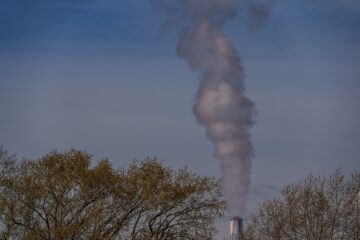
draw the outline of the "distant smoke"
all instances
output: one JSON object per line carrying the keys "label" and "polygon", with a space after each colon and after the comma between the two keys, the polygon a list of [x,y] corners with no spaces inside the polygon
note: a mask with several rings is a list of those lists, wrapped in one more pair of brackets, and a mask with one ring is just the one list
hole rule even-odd
{"label": "distant smoke", "polygon": [[250,15],[252,20],[254,20],[255,26],[255,27],[259,27],[260,26],[266,22],[270,15],[270,11],[274,3],[274,0],[253,0],[249,2],[249,13]]}
{"label": "distant smoke", "polygon": [[[254,103],[245,96],[244,77],[244,70],[237,52],[231,45],[229,40],[222,31],[223,25],[236,14],[236,0],[153,0],[168,7],[167,11],[171,11],[172,19],[182,20],[187,26],[181,32],[177,52],[179,56],[187,60],[193,71],[201,72],[200,84],[193,110],[199,123],[206,127],[207,136],[215,145],[214,157],[220,160],[222,164],[224,191],[228,206],[229,214],[234,215],[244,215],[246,198],[250,180],[250,168],[254,150],[251,142],[249,129],[253,125],[254,109]],[[265,9],[260,10],[259,5],[249,4],[250,14],[256,18],[266,15]]]}

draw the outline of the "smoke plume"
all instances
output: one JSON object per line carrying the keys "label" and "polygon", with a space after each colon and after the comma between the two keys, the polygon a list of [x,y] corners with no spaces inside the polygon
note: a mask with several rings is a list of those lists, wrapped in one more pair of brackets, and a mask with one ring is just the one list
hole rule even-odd
{"label": "smoke plume", "polygon": [[[168,7],[172,19],[182,20],[185,25],[180,34],[180,40],[176,51],[180,57],[186,59],[193,70],[200,73],[200,81],[195,103],[193,109],[199,123],[206,127],[207,137],[215,144],[214,157],[222,162],[224,192],[230,215],[243,215],[250,179],[250,173],[251,161],[254,151],[251,141],[250,128],[253,124],[254,110],[254,103],[246,97],[244,83],[244,70],[237,51],[233,48],[230,41],[224,34],[222,30],[223,26],[236,15],[236,0],[155,0],[156,2]],[[257,5],[250,5],[249,9],[252,16],[256,18],[265,15]]]}
{"label": "smoke plume", "polygon": [[254,21],[255,27],[259,27],[265,23],[269,17],[270,15],[270,11],[272,7],[274,4],[274,0],[254,0],[249,2],[249,13],[252,20]]}

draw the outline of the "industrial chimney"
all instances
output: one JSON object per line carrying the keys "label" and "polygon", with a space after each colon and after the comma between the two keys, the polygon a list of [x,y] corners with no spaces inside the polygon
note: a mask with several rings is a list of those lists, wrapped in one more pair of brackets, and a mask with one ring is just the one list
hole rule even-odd
{"label": "industrial chimney", "polygon": [[241,240],[241,238],[243,231],[243,219],[237,216],[230,220],[230,240]]}

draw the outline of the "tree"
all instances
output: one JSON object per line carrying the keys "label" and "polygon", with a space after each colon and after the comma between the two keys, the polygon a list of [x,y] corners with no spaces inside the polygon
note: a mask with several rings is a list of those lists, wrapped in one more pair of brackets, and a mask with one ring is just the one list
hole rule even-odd
{"label": "tree", "polygon": [[[224,208],[224,203],[221,199],[220,182],[212,178],[201,177],[191,173],[185,168],[175,172],[158,164],[156,160],[147,158],[144,162],[131,164],[127,172],[128,177],[125,186],[129,189],[137,189],[131,193],[137,193],[133,199],[141,206],[136,212],[136,216],[131,224],[132,228],[126,235],[126,239],[211,239],[214,231],[214,220],[222,215]],[[120,194],[125,191],[118,188]]]}
{"label": "tree", "polygon": [[91,156],[86,152],[75,150],[71,150],[63,152],[53,151],[36,160],[27,160],[17,161],[15,157],[8,154],[0,147],[0,209],[1,239],[29,239],[33,240],[42,239],[46,240],[57,239],[132,239],[155,240],[168,239],[212,239],[214,231],[214,220],[223,214],[224,208],[219,181],[213,178],[202,177],[192,173],[186,168],[175,171],[165,166],[155,158],[148,158],[139,162],[134,161],[128,168],[113,169],[110,162],[106,159],[100,161],[96,164],[91,164]]}
{"label": "tree", "polygon": [[360,240],[360,172],[354,171],[348,180],[339,169],[333,174],[326,178],[310,175],[304,180],[297,184],[290,185],[284,188],[280,198],[272,199],[267,201],[261,206],[259,211],[251,220],[245,232],[245,239],[258,240],[322,240]]}

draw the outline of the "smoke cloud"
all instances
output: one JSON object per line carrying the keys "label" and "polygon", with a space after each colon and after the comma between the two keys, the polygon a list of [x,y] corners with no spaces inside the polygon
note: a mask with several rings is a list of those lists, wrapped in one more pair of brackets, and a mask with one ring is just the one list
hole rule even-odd
{"label": "smoke cloud", "polygon": [[[230,41],[224,34],[222,30],[223,26],[236,15],[236,0],[153,0],[163,7],[167,7],[167,11],[171,13],[171,20],[182,21],[185,25],[180,34],[180,38],[177,49],[178,56],[187,60],[192,70],[200,73],[200,81],[193,110],[199,123],[206,127],[207,137],[215,144],[214,157],[221,161],[223,176],[223,184],[225,197],[228,205],[229,215],[244,215],[246,199],[250,181],[250,173],[251,161],[254,151],[251,141],[250,129],[253,124],[255,108],[254,103],[246,97],[244,83],[244,70],[237,51],[233,48]],[[262,18],[268,13],[257,4],[249,4],[250,16],[256,18]]]}
{"label": "smoke cloud", "polygon": [[270,11],[272,7],[274,4],[274,0],[254,0],[249,2],[249,13],[251,18],[254,22],[255,23],[255,27],[259,27],[265,23],[269,17],[270,15]]}

